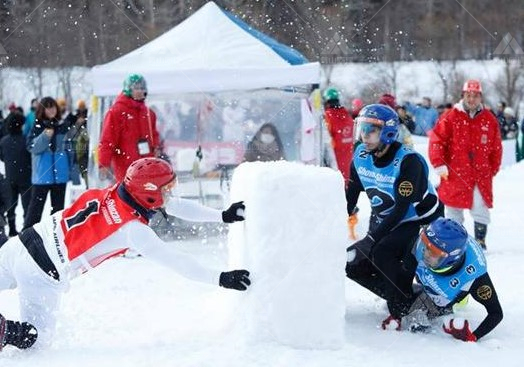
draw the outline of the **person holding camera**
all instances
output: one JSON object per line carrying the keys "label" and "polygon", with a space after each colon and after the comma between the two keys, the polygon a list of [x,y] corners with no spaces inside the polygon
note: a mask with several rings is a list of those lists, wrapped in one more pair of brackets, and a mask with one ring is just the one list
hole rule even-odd
{"label": "person holding camera", "polygon": [[27,149],[31,153],[32,165],[32,181],[31,198],[28,211],[24,220],[24,228],[28,228],[40,221],[48,193],[51,192],[51,214],[63,209],[65,202],[66,185],[69,179],[71,162],[66,150],[65,138],[70,126],[61,119],[61,113],[56,100],[51,97],[44,97],[37,108],[35,124],[30,133],[27,140]]}

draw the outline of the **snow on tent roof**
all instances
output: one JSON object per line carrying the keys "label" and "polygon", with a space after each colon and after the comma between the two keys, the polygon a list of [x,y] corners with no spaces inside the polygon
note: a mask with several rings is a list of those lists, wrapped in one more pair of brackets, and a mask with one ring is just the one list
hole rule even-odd
{"label": "snow on tent roof", "polygon": [[[237,90],[250,90],[271,87],[280,87],[320,83],[320,63],[310,63],[299,53],[293,49],[281,44],[257,31],[243,22],[226,13],[213,2],[209,2],[191,16],[169,31],[139,48],[106,64],[95,66],[92,71],[94,94],[101,96],[117,95],[121,90],[123,81],[129,73],[142,73],[147,81],[150,94],[168,94],[198,92],[211,92]],[[301,58],[304,63],[297,64]]]}

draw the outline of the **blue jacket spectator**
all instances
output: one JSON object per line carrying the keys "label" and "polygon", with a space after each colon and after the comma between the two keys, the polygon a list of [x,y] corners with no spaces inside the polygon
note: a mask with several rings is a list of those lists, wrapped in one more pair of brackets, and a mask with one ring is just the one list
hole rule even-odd
{"label": "blue jacket spectator", "polygon": [[65,138],[70,126],[61,119],[61,114],[57,103],[52,97],[46,97],[41,100],[37,110],[35,124],[27,140],[27,146],[32,158],[32,188],[30,205],[24,221],[24,229],[40,221],[48,192],[51,192],[51,214],[64,209],[66,185],[69,179],[71,163],[66,149]]}
{"label": "blue jacket spectator", "polygon": [[431,106],[431,99],[428,97],[424,97],[421,105],[414,105],[408,102],[405,105],[408,112],[412,115],[415,122],[415,129],[413,133],[416,135],[426,136],[428,131],[432,129],[435,125],[438,118],[438,112],[435,108]]}
{"label": "blue jacket spectator", "polygon": [[39,102],[38,99],[35,98],[31,100],[31,103],[30,110],[28,113],[25,118],[25,122],[23,126],[23,135],[27,137],[31,131],[34,125],[36,117],[36,110],[38,106]]}

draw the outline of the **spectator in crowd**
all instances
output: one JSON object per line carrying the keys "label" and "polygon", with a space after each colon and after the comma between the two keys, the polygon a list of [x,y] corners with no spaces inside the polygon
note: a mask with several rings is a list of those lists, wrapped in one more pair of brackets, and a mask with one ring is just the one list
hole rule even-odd
{"label": "spectator in crowd", "polygon": [[353,120],[346,109],[340,103],[340,93],[334,88],[328,88],[323,92],[324,108],[324,119],[331,139],[331,143],[334,151],[338,169],[344,178],[345,185],[347,185],[349,178],[349,170],[353,155]]}
{"label": "spectator in crowd", "polygon": [[18,119],[18,116],[22,115],[23,116],[24,115],[24,111],[21,107],[17,107],[14,103],[11,103],[9,107],[9,113],[6,117],[3,124],[2,123],[2,128],[0,134],[0,138],[8,134],[8,125],[10,124],[10,120],[15,118]]}
{"label": "spectator in crowd", "polygon": [[384,322],[383,327],[392,319],[399,320],[409,310],[401,306],[412,297],[412,284],[416,267],[416,262],[411,254],[412,247],[419,234],[420,227],[443,215],[443,208],[428,177],[429,171],[425,159],[418,153],[404,147],[397,140],[399,121],[397,113],[390,107],[380,104],[364,106],[356,120],[358,134],[361,142],[355,149],[354,157],[351,167],[350,180],[346,192],[348,214],[352,214],[361,192],[367,192],[371,206],[371,219],[367,235],[347,249],[346,275],[353,280],[386,300],[390,315]]}
{"label": "spectator in crowd", "polygon": [[[73,124],[66,135],[66,140],[70,157],[72,164],[72,170],[77,170],[86,183],[86,188],[88,188],[88,180],[87,171],[88,165],[89,135],[87,129],[87,115],[88,111],[84,100],[79,100],[77,103],[77,109],[73,119]],[[76,173],[71,175],[72,180],[77,178]]]}
{"label": "spectator in crowd", "polygon": [[[136,74],[130,74],[124,81],[123,90],[105,116],[98,148],[99,170],[99,176],[102,180],[111,179],[121,181],[124,177],[127,169],[131,163],[140,158],[157,156],[161,154],[160,147],[160,140],[156,124],[156,114],[146,105],[147,89],[146,81],[142,75]],[[111,177],[110,168],[115,176]]]}
{"label": "spectator in crowd", "polygon": [[519,162],[524,159],[524,118],[520,123],[519,129],[517,130],[516,145],[516,162]]}
{"label": "spectator in crowd", "polygon": [[506,102],[502,101],[499,101],[497,104],[496,109],[494,112],[497,118],[498,119],[504,115],[504,110],[507,106]]}
{"label": "spectator in crowd", "polygon": [[363,107],[364,105],[362,100],[358,98],[356,98],[352,100],[351,105],[351,115],[353,119],[357,117],[360,111]]}
{"label": "spectator in crowd", "polygon": [[423,97],[421,105],[414,105],[409,102],[406,103],[405,106],[407,110],[413,117],[415,124],[415,129],[413,133],[416,135],[425,136],[427,135],[427,132],[433,128],[438,118],[438,113],[436,109],[432,107],[431,103],[431,99],[428,97]]}
{"label": "spectator in crowd", "polygon": [[5,163],[6,183],[6,187],[9,195],[8,196],[10,200],[7,207],[7,217],[9,229],[9,236],[12,237],[18,235],[16,224],[16,208],[18,204],[18,197],[21,197],[24,216],[27,216],[31,195],[31,155],[26,148],[26,140],[22,132],[22,127],[25,122],[24,114],[16,114],[14,118],[10,119],[9,123],[7,127],[9,133],[0,140],[0,159]]}
{"label": "spectator in crowd", "polygon": [[25,122],[23,126],[23,136],[27,137],[29,134],[34,124],[36,117],[36,111],[39,103],[37,98],[33,98],[31,101],[30,109],[28,113],[25,118]]}
{"label": "spectator in crowd", "polygon": [[395,107],[400,120],[400,123],[404,125],[409,131],[409,133],[413,133],[415,129],[415,124],[413,120],[406,110],[406,107],[402,105],[399,105]]}
{"label": "spectator in crowd", "polygon": [[439,197],[446,206],[446,216],[453,219],[462,224],[464,220],[464,209],[469,209],[474,221],[475,238],[486,250],[486,241],[487,227],[490,222],[490,215],[489,208],[493,208],[493,179],[500,168],[502,156],[502,146],[499,125],[494,115],[482,105],[482,88],[480,82],[476,80],[467,80],[464,84],[462,92],[462,100],[457,103],[450,112],[443,116],[429,135],[429,159],[435,170],[440,177],[440,184],[438,190]]}
{"label": "spectator in crowd", "polygon": [[41,100],[37,110],[35,124],[27,140],[27,148],[31,154],[32,166],[32,183],[31,198],[27,214],[24,221],[24,228],[28,228],[40,221],[48,193],[50,192],[51,200],[51,214],[64,209],[66,185],[70,177],[70,163],[68,154],[66,150],[65,137],[69,127],[61,118],[60,110],[56,100],[51,97],[46,97]]}
{"label": "spectator in crowd", "polygon": [[0,247],[0,290],[18,287],[19,291],[21,321],[8,320],[0,314],[0,349],[7,344],[22,349],[30,348],[37,341],[42,347],[51,343],[59,313],[60,301],[63,294],[69,288],[70,280],[94,268],[106,260],[122,254],[129,248],[134,248],[142,255],[192,280],[239,291],[245,291],[251,283],[248,270],[220,271],[203,267],[194,258],[173,246],[167,246],[147,224],[156,212],[169,213],[190,221],[231,223],[244,220],[244,206],[242,202],[233,203],[227,210],[222,211],[202,206],[192,201],[172,197],[176,182],[176,174],[168,163],[158,158],[143,158],[131,164],[122,182],[107,188],[86,191],[68,208],[44,219],[39,223],[25,230]]}
{"label": "spectator in crowd", "polygon": [[[503,114],[503,124],[501,132],[502,139],[512,139],[516,137],[518,130],[518,124],[515,112],[513,108],[509,107],[505,107]],[[500,125],[501,120],[499,120]]]}
{"label": "spectator in crowd", "polygon": [[379,99],[378,103],[381,104],[391,107],[393,109],[395,109],[397,105],[396,101],[396,97],[393,95],[388,93],[384,93]]}
{"label": "spectator in crowd", "polygon": [[252,139],[248,144],[244,156],[244,161],[250,162],[257,161],[261,161],[265,162],[270,161],[285,160],[284,150],[281,139],[275,126],[270,123],[265,123],[260,128]]}

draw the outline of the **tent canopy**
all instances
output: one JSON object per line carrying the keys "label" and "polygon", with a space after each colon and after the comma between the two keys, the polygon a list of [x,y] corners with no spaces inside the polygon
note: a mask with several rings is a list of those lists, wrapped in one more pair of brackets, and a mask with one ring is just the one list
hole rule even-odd
{"label": "tent canopy", "polygon": [[320,63],[310,63],[296,50],[280,43],[251,27],[233,15],[226,13],[213,2],[208,2],[194,14],[166,33],[130,53],[103,65],[95,66],[92,71],[94,94],[100,96],[110,96],[118,94],[121,90],[123,81],[129,73],[143,74],[147,81],[150,94],[169,94],[199,92],[213,92],[237,90],[250,90],[271,87],[279,87],[318,84],[320,80]]}

